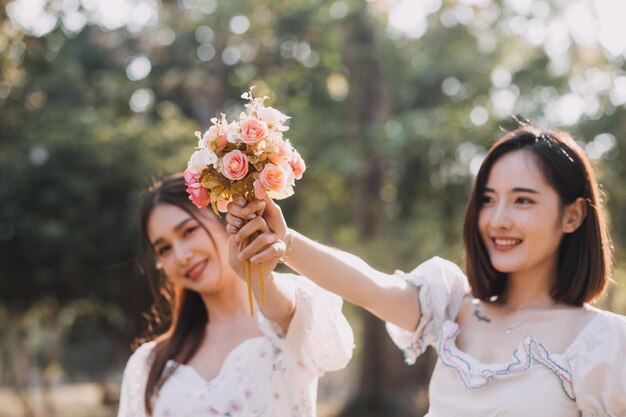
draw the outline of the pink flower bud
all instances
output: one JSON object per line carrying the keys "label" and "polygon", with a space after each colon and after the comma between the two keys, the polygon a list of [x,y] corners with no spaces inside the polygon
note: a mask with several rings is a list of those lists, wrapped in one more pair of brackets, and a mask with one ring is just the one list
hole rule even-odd
{"label": "pink flower bud", "polygon": [[298,180],[302,178],[302,176],[306,169],[306,166],[304,161],[300,155],[295,152],[294,151],[294,156],[289,162],[289,163],[293,170],[294,176],[295,179]]}
{"label": "pink flower bud", "polygon": [[195,206],[199,208],[203,208],[207,207],[210,203],[210,196],[206,188],[205,188],[198,182],[193,183],[188,185],[186,190],[189,195],[189,198]]}

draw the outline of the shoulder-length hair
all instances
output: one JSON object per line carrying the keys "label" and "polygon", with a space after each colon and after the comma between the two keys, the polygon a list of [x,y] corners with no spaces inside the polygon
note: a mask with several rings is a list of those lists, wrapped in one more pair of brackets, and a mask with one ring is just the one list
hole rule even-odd
{"label": "shoulder-length hair", "polygon": [[[199,217],[201,212],[190,202],[183,175],[177,174],[153,186],[144,197],[140,211],[141,249],[141,269],[147,276],[154,302],[152,309],[152,321],[160,327],[168,327],[161,335],[139,341],[144,342],[154,337],[156,343],[150,357],[151,361],[144,398],[145,409],[148,415],[152,415],[154,401],[160,389],[179,364],[187,363],[198,350],[204,337],[205,328],[209,320],[208,313],[200,296],[197,292],[172,285],[160,270],[156,268],[156,255],[148,236],[148,222],[151,214],[158,205],[165,204],[177,206],[196,219],[212,241],[217,246],[213,237]],[[166,369],[169,360],[173,360],[175,365]],[[224,226],[224,220],[216,218]],[[207,216],[213,216],[207,210]]]}
{"label": "shoulder-length hair", "polygon": [[487,301],[496,295],[500,304],[506,298],[507,274],[497,271],[493,266],[479,232],[478,221],[487,180],[494,163],[505,154],[521,149],[532,154],[545,179],[556,191],[559,197],[562,212],[565,207],[582,197],[588,203],[586,216],[577,231],[563,235],[558,254],[558,268],[556,281],[551,289],[551,296],[554,301],[576,306],[592,301],[602,294],[608,282],[612,267],[612,246],[602,210],[598,185],[594,173],[584,152],[566,131],[540,131],[527,124],[503,136],[491,147],[478,172],[466,211],[463,234],[465,250],[465,266],[474,297]]}

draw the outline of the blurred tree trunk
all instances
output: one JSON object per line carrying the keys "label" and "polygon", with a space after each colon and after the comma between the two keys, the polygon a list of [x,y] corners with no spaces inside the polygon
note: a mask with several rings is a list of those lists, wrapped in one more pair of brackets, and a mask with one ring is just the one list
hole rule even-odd
{"label": "blurred tree trunk", "polygon": [[227,88],[229,84],[228,79],[228,68],[221,58],[227,42],[227,36],[221,32],[217,32],[215,42],[216,54],[216,58],[206,64],[211,76],[206,84],[206,74],[198,74],[197,80],[200,85],[190,85],[186,93],[193,104],[192,109],[194,114],[194,118],[200,122],[203,127],[208,127],[209,120],[214,117],[218,117],[220,112],[225,112],[225,103],[228,96]]}
{"label": "blurred tree trunk", "polygon": [[344,50],[345,63],[349,71],[350,90],[347,99],[347,138],[354,153],[365,166],[356,175],[356,187],[354,187],[353,212],[360,238],[365,239],[373,237],[379,233],[383,225],[384,220],[381,209],[380,191],[383,184],[384,155],[378,153],[372,142],[378,138],[371,138],[370,125],[386,120],[392,111],[381,68],[373,52],[375,48],[374,29],[368,22],[369,17],[365,9],[353,15],[348,25]]}
{"label": "blurred tree trunk", "polygon": [[[383,183],[385,164],[385,155],[378,152],[375,141],[384,140],[379,137],[372,137],[370,125],[374,123],[384,123],[392,113],[391,104],[381,64],[376,58],[376,48],[375,29],[369,19],[365,4],[346,21],[346,39],[344,43],[344,61],[349,71],[350,90],[347,99],[347,138],[354,153],[365,165],[356,175],[353,191],[353,217],[356,221],[359,239],[372,239],[381,232],[385,221],[380,194]],[[401,355],[388,336],[383,323],[370,313],[362,310],[363,329],[361,365],[359,383],[355,397],[349,402],[341,413],[340,417],[389,416],[415,417],[421,411],[416,407],[414,398],[419,389],[428,386],[428,358],[421,358],[415,366],[409,367],[403,363]]]}

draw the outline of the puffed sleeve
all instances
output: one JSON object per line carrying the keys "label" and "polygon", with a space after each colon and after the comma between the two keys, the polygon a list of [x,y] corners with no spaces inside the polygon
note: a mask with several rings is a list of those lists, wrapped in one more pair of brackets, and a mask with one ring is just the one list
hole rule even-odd
{"label": "puffed sleeve", "polygon": [[279,327],[259,314],[258,318],[260,327],[264,334],[295,363],[303,365],[315,375],[320,376],[326,372],[340,369],[346,366],[351,358],[354,345],[354,336],[351,328],[342,312],[342,298],[321,288],[309,280],[294,274],[277,274],[282,279],[288,279],[295,283],[296,289],[296,305],[294,315],[290,323],[287,333],[283,334]]}
{"label": "puffed sleeve", "polygon": [[573,386],[577,405],[582,413],[582,417],[622,417],[626,416],[626,317],[601,310],[601,317],[596,317],[580,334],[572,348],[567,350],[567,358],[572,370]]}
{"label": "puffed sleeve", "polygon": [[146,413],[144,403],[144,398],[149,368],[149,360],[150,354],[154,346],[154,342],[150,342],[144,344],[137,348],[128,361],[124,371],[120,395],[120,400],[118,412],[118,417],[145,417]]}
{"label": "puffed sleeve", "polygon": [[441,326],[447,320],[455,320],[464,297],[469,293],[469,286],[467,278],[460,268],[454,263],[438,257],[434,257],[421,264],[409,273],[395,272],[405,280],[419,289],[419,301],[421,313],[415,332],[409,332],[391,323],[386,323],[387,330],[394,343],[403,351],[407,364],[413,364],[416,360],[426,349],[428,345],[436,345]]}

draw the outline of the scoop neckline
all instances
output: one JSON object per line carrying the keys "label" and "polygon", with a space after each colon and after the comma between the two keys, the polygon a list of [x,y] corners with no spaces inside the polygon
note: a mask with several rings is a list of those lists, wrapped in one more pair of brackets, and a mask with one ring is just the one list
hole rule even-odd
{"label": "scoop neckline", "polygon": [[224,371],[227,367],[226,365],[231,361],[236,351],[241,350],[242,347],[254,341],[258,340],[265,339],[265,335],[253,336],[255,337],[248,338],[242,341],[230,350],[224,359],[217,374],[213,378],[209,379],[206,378],[199,373],[197,369],[190,365],[183,363],[179,363],[171,359],[167,362],[173,364],[181,369],[185,369],[187,370],[198,379],[200,379],[204,383],[209,385],[220,379],[224,373]]}
{"label": "scoop neckline", "polygon": [[[534,337],[529,335],[524,336],[523,335],[512,354],[512,360],[514,360],[514,352],[527,345],[529,341],[533,341],[541,346],[553,356],[561,358],[566,358],[570,355],[570,351],[578,344],[582,337],[592,326],[599,318],[603,316],[604,311],[585,303],[581,308],[593,311],[595,314],[582,328],[576,336],[563,352],[557,353],[551,352],[541,341]],[[460,329],[460,324],[452,320],[446,320],[446,322],[458,327],[456,333],[450,340],[456,351],[460,353],[466,357],[470,358],[479,365],[484,368],[502,366],[511,362],[483,362],[474,356],[459,348],[456,342]]]}

